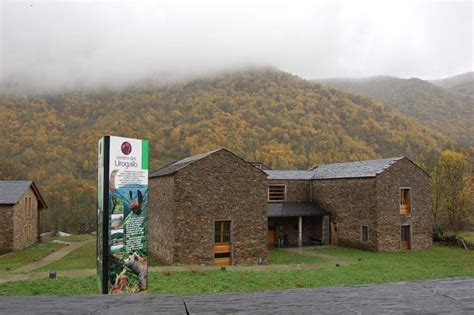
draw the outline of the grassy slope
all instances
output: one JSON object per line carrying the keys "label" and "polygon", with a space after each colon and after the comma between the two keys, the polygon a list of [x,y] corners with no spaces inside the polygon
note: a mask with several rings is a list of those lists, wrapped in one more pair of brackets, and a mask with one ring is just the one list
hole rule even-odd
{"label": "grassy slope", "polygon": [[[431,250],[415,252],[399,253],[375,253],[343,248],[331,249],[319,249],[321,253],[342,257],[353,261],[352,265],[325,269],[284,272],[223,272],[219,271],[150,273],[149,277],[150,293],[190,294],[233,291],[251,291],[308,287],[341,286],[374,283],[379,283],[426,279],[442,278],[458,276],[474,276],[474,251],[466,251],[461,249],[436,246]],[[0,295],[30,295],[39,294],[46,295],[95,294],[96,282],[95,277],[65,278],[54,280],[45,279],[34,281],[16,282],[0,284]]]}
{"label": "grassy slope", "polygon": [[49,242],[41,242],[33,245],[23,250],[17,251],[12,252],[2,256],[0,256],[0,274],[4,274],[20,267],[36,261],[41,259],[45,257],[56,250],[64,246],[65,245],[57,243]]}

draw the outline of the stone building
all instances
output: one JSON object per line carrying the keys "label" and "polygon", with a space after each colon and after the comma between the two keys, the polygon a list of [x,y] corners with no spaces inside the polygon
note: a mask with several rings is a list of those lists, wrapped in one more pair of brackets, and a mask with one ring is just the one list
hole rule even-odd
{"label": "stone building", "polygon": [[[298,201],[315,205],[309,215],[299,215],[299,224],[289,224],[287,235],[291,244],[311,243],[312,239],[321,239],[322,243],[380,251],[393,251],[413,249],[425,249],[432,246],[431,181],[429,175],[406,157],[321,165],[306,171],[288,171],[266,170],[268,176],[269,194],[277,189],[283,192],[279,201],[283,204]],[[269,223],[273,220],[269,211]],[[287,231],[287,226],[279,229]],[[269,195],[269,202],[274,196]],[[302,209],[303,203],[297,206]],[[305,231],[305,225],[310,229]]]}
{"label": "stone building", "polygon": [[278,246],[298,246],[320,244],[330,244],[379,251],[391,251],[424,249],[432,246],[431,181],[429,175],[405,157],[366,161],[320,165],[308,170],[271,170],[253,165],[225,149],[219,149],[168,164],[150,175],[149,227],[150,254],[165,263],[194,263],[214,265],[266,263],[267,248]]}
{"label": "stone building", "polygon": [[149,248],[151,255],[166,263],[178,262],[183,263],[215,264],[219,265],[230,264],[247,264],[266,263],[267,253],[266,173],[224,148],[174,162],[150,174],[149,185]]}
{"label": "stone building", "polygon": [[46,204],[37,187],[33,181],[0,181],[0,254],[27,247],[35,243],[39,238],[41,230],[40,221],[41,211],[47,208]]}

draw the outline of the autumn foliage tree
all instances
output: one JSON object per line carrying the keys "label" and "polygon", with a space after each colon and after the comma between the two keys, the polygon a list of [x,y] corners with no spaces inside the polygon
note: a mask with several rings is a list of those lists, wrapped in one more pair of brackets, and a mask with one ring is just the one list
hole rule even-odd
{"label": "autumn foliage tree", "polygon": [[227,74],[166,86],[138,86],[116,91],[77,91],[64,94],[0,98],[0,179],[29,179],[37,182],[49,206],[45,212],[43,226],[48,230],[58,229],[73,233],[94,231],[96,212],[97,141],[104,135],[112,135],[148,139],[150,143],[150,167],[155,169],[174,160],[221,147],[225,147],[248,160],[261,162],[275,169],[306,169],[316,164],[349,161],[405,155],[431,166],[443,147],[452,145],[449,139],[422,126],[413,120],[382,105],[367,97],[342,92],[309,82],[280,71],[267,69]]}
{"label": "autumn foliage tree", "polygon": [[473,205],[473,195],[472,178],[468,170],[469,165],[467,157],[462,153],[450,150],[444,150],[437,162],[433,174],[433,214],[435,225],[435,233],[453,232],[457,232],[463,229],[469,220]]}

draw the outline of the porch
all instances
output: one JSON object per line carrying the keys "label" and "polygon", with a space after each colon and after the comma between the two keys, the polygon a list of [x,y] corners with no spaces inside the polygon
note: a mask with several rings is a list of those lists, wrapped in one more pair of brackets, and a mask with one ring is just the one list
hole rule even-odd
{"label": "porch", "polygon": [[329,217],[327,211],[312,203],[296,203],[287,202],[283,203],[267,203],[268,226],[267,241],[269,248],[276,247],[299,247],[308,245],[321,245],[329,243]]}

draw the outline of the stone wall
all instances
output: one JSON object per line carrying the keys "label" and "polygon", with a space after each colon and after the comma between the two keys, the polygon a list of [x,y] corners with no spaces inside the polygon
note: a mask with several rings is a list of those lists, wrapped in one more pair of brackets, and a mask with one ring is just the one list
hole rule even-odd
{"label": "stone wall", "polygon": [[[337,223],[338,231],[338,244],[342,246],[374,250],[377,250],[377,218],[375,209],[376,203],[376,185],[375,178],[357,178],[353,179],[344,179],[312,180],[312,187],[313,201],[317,203],[322,207],[330,212],[330,220]],[[361,238],[361,225],[368,225],[369,229],[369,242],[363,242]]]}
{"label": "stone wall", "polygon": [[175,262],[214,265],[214,221],[219,220],[231,220],[232,254],[233,264],[255,264],[260,259],[266,263],[267,250],[266,239],[267,232],[266,201],[267,196],[266,175],[248,163],[226,150],[222,150],[192,164],[172,175],[154,178],[150,178],[149,227],[150,254],[161,261],[168,264]]}
{"label": "stone wall", "polygon": [[174,198],[174,175],[152,178],[149,179],[149,193],[150,199],[148,203],[149,241],[149,250],[152,257],[166,264],[171,264],[174,260],[174,248],[175,244],[174,231],[175,227],[174,218],[175,205]]}
{"label": "stone wall", "polygon": [[[380,251],[395,251],[400,250],[400,241],[401,225],[406,224],[411,225],[412,237],[411,247],[413,250],[431,248],[432,244],[432,230],[433,222],[431,206],[432,201],[431,196],[431,180],[428,175],[406,158],[398,161],[384,172],[377,176],[377,204],[379,235],[378,246]],[[400,214],[400,187],[410,187],[411,191],[411,213],[407,215]]]}
{"label": "stone wall", "polygon": [[9,252],[13,250],[13,219],[12,221],[14,208],[13,206],[1,205],[0,208],[0,255]]}
{"label": "stone wall", "polygon": [[306,180],[268,180],[268,185],[286,185],[286,202],[310,202],[310,181]]}
{"label": "stone wall", "polygon": [[[36,195],[30,187],[19,200],[19,202],[14,206],[13,217],[13,245],[12,249],[16,250],[25,248],[33,244],[37,241],[38,235],[38,205]],[[32,206],[32,216],[27,218],[25,209],[26,207],[25,202],[25,198],[31,198]],[[31,227],[26,229],[25,227]]]}
{"label": "stone wall", "polygon": [[199,161],[184,168],[175,174],[175,195],[176,206],[174,227],[175,231],[175,261],[182,263],[214,264],[214,221],[219,220],[231,220],[232,256],[233,264],[256,264],[259,258],[266,263],[267,253],[267,220],[266,209],[267,193],[266,174],[245,161],[226,150],[220,150]]}

